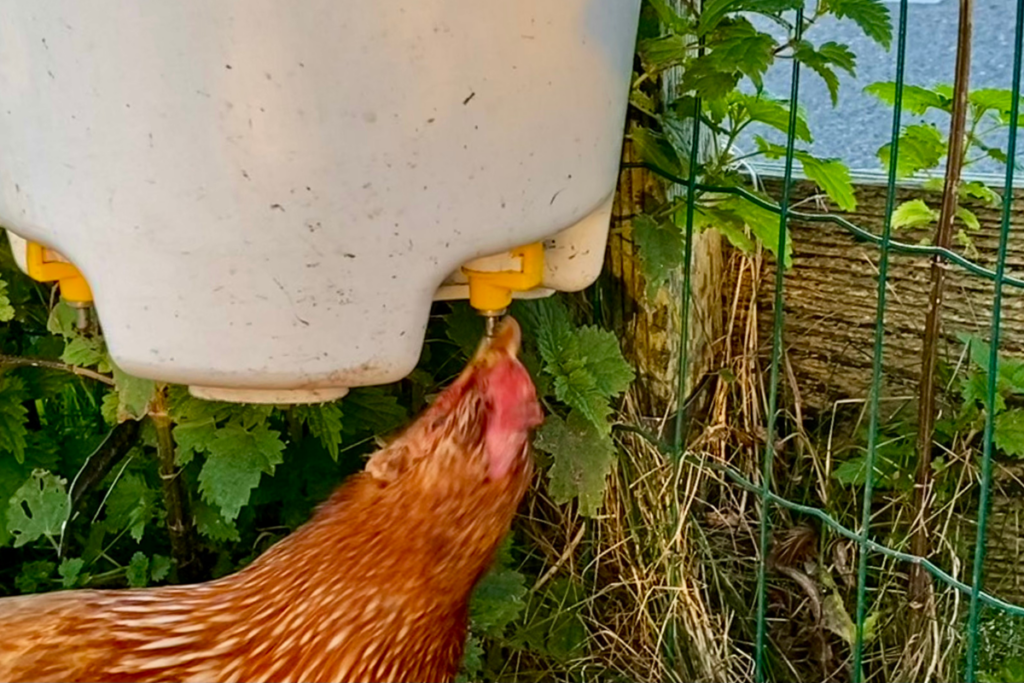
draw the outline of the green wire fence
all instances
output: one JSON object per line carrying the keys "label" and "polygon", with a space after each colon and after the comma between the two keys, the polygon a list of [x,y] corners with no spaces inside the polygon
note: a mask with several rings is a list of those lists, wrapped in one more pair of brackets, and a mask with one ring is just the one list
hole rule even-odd
{"label": "green wire fence", "polygon": [[[995,410],[986,410],[981,468],[980,495],[971,583],[967,585],[925,558],[893,549],[870,538],[870,527],[881,417],[879,407],[884,354],[887,281],[891,252],[928,257],[939,268],[942,262],[994,283],[985,405],[994,406],[997,390],[997,372],[1004,285],[1024,290],[1024,281],[1005,274],[1013,195],[1024,32],[1024,0],[1018,0],[1016,7],[1009,132],[997,262],[992,271],[944,247],[906,244],[892,239],[892,219],[895,203],[906,56],[908,0],[901,0],[896,39],[895,100],[893,113],[884,226],[880,237],[837,215],[801,213],[790,208],[800,82],[800,62],[793,59],[790,83],[790,105],[782,191],[778,206],[739,188],[710,186],[699,182],[697,175],[701,129],[701,117],[694,117],[689,159],[690,177],[668,178],[686,189],[685,245],[679,374],[679,395],[684,396],[688,359],[690,281],[689,272],[693,251],[694,215],[697,191],[735,194],[778,214],[780,226],[776,255],[786,254],[787,224],[792,219],[831,223],[846,229],[855,237],[878,248],[877,309],[875,317],[871,390],[868,403],[867,467],[859,532],[849,529],[820,509],[791,502],[773,492],[771,486],[779,405],[778,394],[785,320],[783,311],[785,268],[775,268],[774,305],[766,435],[759,483],[755,483],[730,466],[697,461],[684,453],[683,410],[677,413],[673,444],[658,444],[681,460],[722,471],[736,484],[760,496],[761,506],[754,664],[756,681],[768,679],[767,588],[772,505],[814,518],[844,538],[854,540],[860,548],[857,570],[856,635],[853,651],[853,680],[858,683],[863,677],[865,621],[869,607],[868,582],[869,554],[874,553],[919,567],[938,580],[970,597],[964,679],[975,681],[979,646],[979,613],[983,604],[1023,618],[1024,610],[982,590],[992,469]],[[969,40],[962,40],[970,25],[971,0],[960,0],[961,39],[958,52],[971,49]],[[795,11],[796,41],[800,41],[803,11]],[[966,82],[953,87],[966,93]],[[700,112],[701,103],[698,99],[694,110]],[[664,177],[665,169],[656,169]]]}

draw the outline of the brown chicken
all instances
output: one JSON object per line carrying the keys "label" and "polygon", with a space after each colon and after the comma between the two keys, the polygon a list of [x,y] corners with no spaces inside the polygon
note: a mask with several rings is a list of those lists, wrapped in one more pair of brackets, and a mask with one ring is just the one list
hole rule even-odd
{"label": "brown chicken", "polygon": [[306,524],[237,574],[204,584],[121,591],[80,590],[0,599],[0,681],[449,681],[457,674],[466,640],[468,599],[474,586],[489,566],[527,488],[533,468],[528,450],[529,432],[543,420],[533,384],[517,356],[521,332],[513,319],[506,319],[493,338],[485,340],[465,371],[400,437],[371,457],[364,471],[345,482]]}

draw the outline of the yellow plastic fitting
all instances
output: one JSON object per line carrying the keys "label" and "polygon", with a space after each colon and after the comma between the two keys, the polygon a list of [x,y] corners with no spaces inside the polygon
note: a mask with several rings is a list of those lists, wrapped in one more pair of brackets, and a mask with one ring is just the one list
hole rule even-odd
{"label": "yellow plastic fitting", "polygon": [[521,268],[517,271],[483,271],[466,268],[462,269],[468,279],[470,296],[469,304],[479,311],[502,311],[511,303],[513,291],[526,291],[537,287],[542,283],[544,266],[544,246],[539,242],[512,249],[510,254],[521,259]]}
{"label": "yellow plastic fitting", "polygon": [[29,276],[40,282],[49,282],[58,281],[60,289],[61,297],[73,304],[87,304],[93,301],[91,289],[79,270],[72,264],[54,257],[54,253],[37,243],[27,242],[27,263]]}

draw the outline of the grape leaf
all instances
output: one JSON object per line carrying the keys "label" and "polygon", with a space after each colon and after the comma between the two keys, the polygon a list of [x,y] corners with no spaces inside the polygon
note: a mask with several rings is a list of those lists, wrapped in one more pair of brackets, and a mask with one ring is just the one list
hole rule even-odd
{"label": "grape leaf", "polygon": [[795,47],[793,57],[814,70],[824,81],[829,91],[833,107],[838,105],[839,79],[832,67],[840,68],[855,77],[856,58],[848,46],[831,41],[823,44],[819,48],[815,48],[809,41],[801,40]]}
{"label": "grape leaf", "polygon": [[657,293],[683,265],[684,245],[683,234],[675,224],[669,221],[659,223],[646,214],[640,214],[633,219],[632,223],[634,243],[637,247],[646,284],[647,297],[653,299]]}
{"label": "grape leaf", "polygon": [[[949,113],[952,106],[952,101],[937,92],[923,87],[912,85],[903,85],[901,105],[903,109],[917,115],[922,115],[932,108]],[[863,91],[874,96],[883,102],[891,106],[895,105],[896,91],[896,84],[892,82],[875,82],[865,87]]]}
{"label": "grape leaf", "polygon": [[132,555],[127,568],[126,576],[129,586],[135,588],[140,588],[148,585],[149,565],[149,559],[142,551],[137,551]]}
{"label": "grape leaf", "polygon": [[251,492],[258,484],[262,473],[273,475],[276,466],[281,463],[284,446],[279,437],[279,433],[262,424],[247,430],[237,425],[229,425],[218,429],[208,445],[208,455],[199,475],[199,489],[205,501],[218,505],[225,520],[234,520],[242,508],[248,503]]}
{"label": "grape leaf", "polygon": [[62,361],[70,365],[84,367],[95,367],[102,372],[109,370],[106,358],[106,351],[101,340],[82,336],[72,336],[67,342],[61,357]]}
{"label": "grape leaf", "polygon": [[38,469],[33,472],[32,477],[21,486],[10,499],[7,514],[8,531],[14,536],[14,547],[19,547],[45,536],[53,542],[60,534],[69,512],[69,502],[65,487],[66,481],[47,471]]}
{"label": "grape leaf", "polygon": [[980,223],[975,213],[963,206],[957,206],[955,213],[956,216],[969,230],[976,231],[980,229]]}
{"label": "grape leaf", "polygon": [[645,71],[654,74],[669,68],[681,65],[695,53],[693,40],[687,40],[683,35],[671,34],[640,41],[637,51],[640,57]]}
{"label": "grape leaf", "polygon": [[892,228],[913,227],[918,227],[927,225],[938,219],[938,212],[932,209],[922,199],[914,199],[902,203],[893,211],[892,222]]}
{"label": "grape leaf", "polygon": [[[947,149],[946,142],[937,128],[930,124],[915,124],[905,127],[900,136],[897,163],[897,175],[902,178],[911,176],[920,171],[934,168],[946,154]],[[887,143],[879,148],[877,155],[884,167],[888,171],[891,144]]]}
{"label": "grape leaf", "polygon": [[882,4],[881,0],[829,0],[828,5],[834,15],[840,18],[847,18],[855,22],[867,36],[888,50],[891,44],[892,36],[892,25],[889,10]]}
{"label": "grape leaf", "polygon": [[[752,95],[736,91],[729,94],[729,104],[735,108],[735,118],[741,121],[745,119],[765,124],[783,133],[788,133],[790,113],[788,103],[784,100],[776,100],[768,98],[764,94]],[[794,130],[794,135],[797,139],[810,143],[813,139],[805,115],[798,109]]]}
{"label": "grape leaf", "polygon": [[175,459],[176,464],[184,466],[191,462],[195,454],[208,451],[217,431],[216,423],[212,417],[208,417],[200,419],[182,422],[174,427],[172,433],[177,447]]}
{"label": "grape leaf", "polygon": [[1001,195],[991,189],[981,181],[963,181],[959,187],[958,193],[961,198],[970,198],[980,200],[991,206],[997,206],[1002,200]]}
{"label": "grape leaf", "polygon": [[158,493],[148,485],[140,475],[130,472],[121,477],[107,495],[105,522],[113,533],[126,528],[137,543],[141,541],[145,527],[153,518],[157,510]]}
{"label": "grape leaf", "polygon": [[23,404],[27,398],[23,381],[18,377],[11,375],[2,375],[0,379],[0,450],[5,451],[12,454],[18,463],[24,463],[27,432],[25,424],[27,414],[27,410]]}
{"label": "grape leaf", "polygon": [[734,89],[742,76],[747,76],[760,90],[763,75],[774,61],[774,54],[777,44],[773,36],[757,31],[746,18],[739,17],[725,20],[717,27],[707,43],[709,51],[690,62],[682,75],[681,92],[693,92],[704,99],[713,100],[725,97]]}
{"label": "grape leaf", "polygon": [[767,15],[777,15],[785,11],[798,9],[803,6],[802,0],[709,0],[703,4],[697,27],[697,35],[703,35],[717,27],[726,15],[733,12],[754,12]]}
{"label": "grape leaf", "polygon": [[993,442],[999,449],[1012,456],[1019,458],[1024,457],[1024,409],[1015,408],[996,415],[993,434]]}
{"label": "grape leaf", "polygon": [[118,419],[142,419],[148,412],[149,406],[155,395],[156,385],[154,381],[135,377],[123,371],[111,362],[113,376],[115,383],[115,389],[119,400],[118,409]]}
{"label": "grape leaf", "polygon": [[548,416],[543,426],[539,429],[534,443],[536,448],[552,455],[553,463],[548,471],[550,495],[558,503],[564,503],[578,497],[581,514],[592,517],[596,515],[602,504],[606,481],[615,459],[615,447],[609,436],[603,433],[579,411],[573,409],[565,421],[556,415]]}
{"label": "grape leaf", "polygon": [[208,505],[201,500],[193,500],[192,509],[199,533],[211,540],[217,542],[231,541],[236,542],[240,540],[240,536],[234,521],[225,519],[215,507]]}
{"label": "grape leaf", "polygon": [[[778,258],[778,252],[780,221],[779,215],[769,210],[763,208],[739,196],[729,196],[719,203],[719,208],[728,211],[737,216],[746,224],[757,239],[773,254]],[[784,268],[790,268],[792,264],[792,240],[788,239],[788,232],[785,244]]]}
{"label": "grape leaf", "polygon": [[843,211],[855,211],[857,204],[849,169],[840,159],[820,159],[807,154],[801,154],[800,159],[805,175],[819,186],[838,206]]}
{"label": "grape leaf", "polygon": [[65,558],[61,563],[57,569],[58,573],[62,578],[62,588],[67,589],[74,588],[78,583],[80,575],[85,563],[82,558]]}
{"label": "grape leaf", "polygon": [[334,461],[338,459],[342,437],[343,424],[342,419],[342,408],[339,402],[315,404],[296,405],[291,408],[299,419],[307,425],[311,434],[317,438]]}
{"label": "grape leaf", "polygon": [[650,166],[654,171],[670,178],[685,178],[688,174],[688,165],[685,165],[665,136],[644,127],[636,126],[631,131],[629,137],[633,144],[634,151],[639,159]]}

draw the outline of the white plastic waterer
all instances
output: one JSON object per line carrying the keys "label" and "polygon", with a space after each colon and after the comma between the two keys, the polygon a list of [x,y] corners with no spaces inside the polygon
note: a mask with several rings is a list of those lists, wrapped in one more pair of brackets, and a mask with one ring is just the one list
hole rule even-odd
{"label": "white plastic waterer", "polygon": [[337,398],[349,387],[393,382],[409,373],[418,361],[432,298],[467,298],[466,263],[479,270],[518,268],[506,251],[540,241],[545,245],[543,277],[532,295],[583,288],[595,279],[601,266],[616,178],[640,0],[424,0],[328,1],[200,0],[141,4],[127,0],[52,0],[46,3],[0,0],[0,223],[15,235],[57,251],[77,266],[91,291],[112,356],[124,370],[138,376],[190,385],[197,395],[228,400],[299,402]]}

